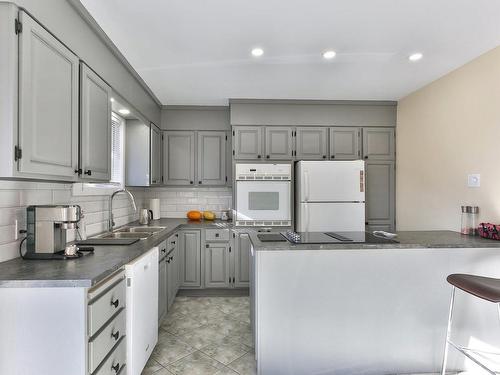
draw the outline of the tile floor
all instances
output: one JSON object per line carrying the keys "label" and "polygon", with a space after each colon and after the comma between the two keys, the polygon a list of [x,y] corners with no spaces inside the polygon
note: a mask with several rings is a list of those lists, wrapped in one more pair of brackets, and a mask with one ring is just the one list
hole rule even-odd
{"label": "tile floor", "polygon": [[192,297],[178,296],[160,327],[158,343],[142,375],[256,375],[256,366],[250,326],[249,305],[249,297]]}

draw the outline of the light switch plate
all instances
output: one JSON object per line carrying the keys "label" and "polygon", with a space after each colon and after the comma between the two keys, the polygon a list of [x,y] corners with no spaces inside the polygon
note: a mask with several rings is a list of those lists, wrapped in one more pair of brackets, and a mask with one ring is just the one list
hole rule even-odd
{"label": "light switch plate", "polygon": [[468,187],[480,187],[480,174],[469,174],[468,177]]}

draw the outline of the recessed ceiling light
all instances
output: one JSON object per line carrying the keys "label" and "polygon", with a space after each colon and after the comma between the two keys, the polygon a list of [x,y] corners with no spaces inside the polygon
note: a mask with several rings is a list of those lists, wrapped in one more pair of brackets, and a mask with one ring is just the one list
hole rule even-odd
{"label": "recessed ceiling light", "polygon": [[324,57],[322,58],[328,59],[332,59],[336,56],[336,52],[332,50],[326,50],[328,51],[324,51],[322,55]]}
{"label": "recessed ceiling light", "polygon": [[126,109],[120,109],[118,112],[123,115],[127,115],[130,114],[130,110]]}
{"label": "recessed ceiling light", "polygon": [[413,62],[415,62],[421,60],[423,58],[423,54],[418,52],[419,53],[414,53],[409,56],[408,59]]}
{"label": "recessed ceiling light", "polygon": [[114,102],[115,100],[112,96],[110,99],[111,102]]}
{"label": "recessed ceiling light", "polygon": [[264,54],[264,50],[261,48],[255,48],[251,50],[251,54],[256,57],[259,57],[263,55]]}

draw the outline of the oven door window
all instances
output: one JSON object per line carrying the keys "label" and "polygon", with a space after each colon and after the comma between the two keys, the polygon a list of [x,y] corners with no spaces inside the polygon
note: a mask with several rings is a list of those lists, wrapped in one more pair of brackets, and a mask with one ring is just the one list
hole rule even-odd
{"label": "oven door window", "polygon": [[236,181],[236,200],[237,220],[258,220],[291,220],[291,181]]}

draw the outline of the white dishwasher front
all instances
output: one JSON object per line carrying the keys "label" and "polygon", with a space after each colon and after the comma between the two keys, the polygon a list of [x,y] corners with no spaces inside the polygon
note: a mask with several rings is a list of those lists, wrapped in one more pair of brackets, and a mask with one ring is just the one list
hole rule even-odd
{"label": "white dishwasher front", "polygon": [[154,348],[158,339],[158,264],[159,250],[157,246],[125,266],[127,307],[127,332],[126,336],[127,340],[127,375],[140,375]]}

